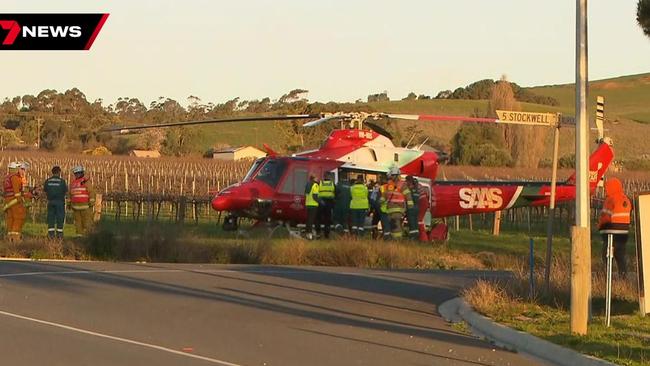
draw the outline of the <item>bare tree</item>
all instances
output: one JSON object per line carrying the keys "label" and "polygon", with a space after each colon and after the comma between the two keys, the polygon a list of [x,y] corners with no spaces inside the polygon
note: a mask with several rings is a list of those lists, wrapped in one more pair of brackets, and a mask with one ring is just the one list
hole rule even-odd
{"label": "bare tree", "polygon": [[[542,154],[544,150],[544,144],[546,139],[547,129],[543,127],[525,126],[505,125],[502,129],[506,148],[509,150],[513,159],[515,166],[532,168],[537,167]],[[496,110],[512,110],[517,111],[521,110],[520,104],[515,98],[513,90],[505,75],[493,86],[488,106],[488,112],[490,116],[496,117]]]}

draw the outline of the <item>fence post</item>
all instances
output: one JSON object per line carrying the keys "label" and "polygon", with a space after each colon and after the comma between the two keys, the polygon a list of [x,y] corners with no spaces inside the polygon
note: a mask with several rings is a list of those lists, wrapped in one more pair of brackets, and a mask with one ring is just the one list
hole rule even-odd
{"label": "fence post", "polygon": [[502,215],[501,211],[496,211],[494,216],[493,231],[493,236],[499,236],[500,232],[501,216]]}
{"label": "fence post", "polygon": [[182,196],[180,199],[179,205],[177,213],[177,222],[182,224],[183,223],[184,223],[186,207],[186,197]]}
{"label": "fence post", "polygon": [[97,194],[95,195],[94,214],[94,221],[97,222],[101,219],[103,195],[101,194]]}

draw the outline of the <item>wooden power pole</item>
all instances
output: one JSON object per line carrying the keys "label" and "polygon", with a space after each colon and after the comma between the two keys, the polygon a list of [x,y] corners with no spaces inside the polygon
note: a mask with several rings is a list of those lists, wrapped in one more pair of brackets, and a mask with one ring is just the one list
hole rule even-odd
{"label": "wooden power pole", "polygon": [[589,306],[589,301],[591,290],[591,253],[589,191],[589,170],[587,153],[589,128],[587,118],[588,47],[587,28],[587,0],[576,0],[576,52],[575,56],[576,66],[576,222],[571,233],[571,285],[570,326],[572,334],[587,335],[587,329]]}

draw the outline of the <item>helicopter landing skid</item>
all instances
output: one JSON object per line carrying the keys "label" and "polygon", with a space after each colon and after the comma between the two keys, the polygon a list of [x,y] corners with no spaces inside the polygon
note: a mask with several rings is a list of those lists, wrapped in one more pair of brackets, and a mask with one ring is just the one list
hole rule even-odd
{"label": "helicopter landing skid", "polygon": [[292,229],[289,223],[285,223],[280,221],[266,221],[258,220],[251,228],[247,229],[241,229],[237,230],[236,238],[251,238],[251,234],[256,231],[259,233],[260,229],[267,231],[265,233],[266,239],[271,239],[277,234],[279,229],[285,228],[289,236],[293,238],[301,238],[300,233]]}

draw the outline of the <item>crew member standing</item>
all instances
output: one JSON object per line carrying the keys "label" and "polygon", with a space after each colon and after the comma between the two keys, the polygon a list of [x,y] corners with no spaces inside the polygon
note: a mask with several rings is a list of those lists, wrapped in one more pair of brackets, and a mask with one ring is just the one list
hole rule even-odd
{"label": "crew member standing", "polygon": [[[29,186],[29,180],[27,176],[27,169],[31,166],[26,162],[18,162],[19,168],[18,173],[21,178],[22,186],[23,204],[27,210],[32,204],[33,195],[32,190]],[[27,216],[27,211],[26,214]]]}
{"label": "crew member standing", "polygon": [[334,174],[331,172],[327,172],[319,184],[318,191],[318,195],[320,199],[319,204],[318,225],[323,225],[324,238],[329,239],[332,220],[332,211],[334,206],[335,194]]}
{"label": "crew member standing", "polygon": [[627,271],[626,256],[626,246],[628,237],[630,222],[630,213],[633,205],[624,193],[622,185],[619,179],[615,178],[611,178],[606,181],[605,186],[605,191],[606,197],[600,215],[598,228],[602,236],[603,244],[603,249],[602,253],[603,261],[606,263],[608,240],[609,235],[613,235],[613,255],[616,262],[619,274],[625,276]]}
{"label": "crew member standing", "polygon": [[70,186],[70,201],[73,212],[74,219],[77,235],[81,236],[89,233],[93,226],[94,193],[89,179],[85,177],[85,172],[83,166],[75,166],[72,171],[75,178]]}
{"label": "crew member standing", "polygon": [[[413,204],[411,193],[409,189],[401,179],[399,167],[394,166],[389,171],[390,177],[388,182],[382,186],[382,212],[386,213],[389,220],[390,231],[384,229],[384,238],[389,240],[392,234],[392,238],[400,238],[403,236],[402,221],[407,208],[411,208]],[[384,221],[382,221],[382,228],[384,225]]]}
{"label": "crew member standing", "polygon": [[20,164],[12,161],[8,166],[9,172],[5,178],[4,185],[4,198],[5,204],[3,208],[6,217],[7,239],[11,242],[21,240],[22,230],[26,216],[26,209],[24,205],[24,198],[22,193],[23,189],[23,183],[19,172]]}
{"label": "crew member standing", "polygon": [[371,222],[371,235],[372,239],[376,239],[378,236],[378,224],[381,218],[381,195],[380,186],[383,182],[378,183],[371,181],[368,187],[369,192],[369,204],[372,217]]}
{"label": "crew member standing", "polygon": [[349,216],[350,211],[349,210],[351,197],[350,196],[350,185],[348,179],[344,176],[340,176],[335,188],[335,198],[333,214],[333,219],[335,226],[335,230],[339,233],[349,233]]}
{"label": "crew member standing", "polygon": [[351,196],[350,207],[352,226],[352,233],[361,237],[365,234],[365,219],[369,206],[369,199],[368,188],[365,186],[362,175],[358,175],[356,181],[350,188]]}
{"label": "crew member standing", "polygon": [[48,238],[51,239],[63,239],[65,212],[65,196],[67,192],[67,185],[65,181],[61,176],[61,168],[58,166],[54,166],[51,171],[52,175],[43,184],[43,189],[46,195],[48,201],[47,208]]}
{"label": "crew member standing", "polygon": [[[314,237],[314,229],[313,227],[316,221],[317,216],[318,212],[319,200],[318,196],[319,192],[319,185],[316,180],[315,176],[311,175],[305,189],[305,204],[307,212],[306,229],[306,235],[307,239],[312,240]],[[321,232],[319,226],[316,230],[317,233]]]}
{"label": "crew member standing", "polygon": [[406,177],[406,184],[411,194],[411,199],[413,203],[407,210],[407,219],[409,230],[409,238],[414,240],[418,239],[419,234],[418,225],[419,202],[420,192],[419,185],[417,181],[413,176],[410,175]]}

